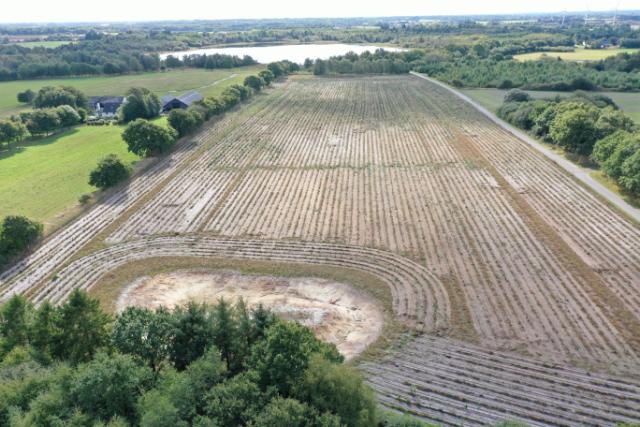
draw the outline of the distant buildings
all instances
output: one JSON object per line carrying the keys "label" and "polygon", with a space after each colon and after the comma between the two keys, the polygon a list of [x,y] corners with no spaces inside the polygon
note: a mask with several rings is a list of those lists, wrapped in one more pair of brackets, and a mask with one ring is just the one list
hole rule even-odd
{"label": "distant buildings", "polygon": [[173,109],[179,108],[184,109],[188,108],[193,104],[203,99],[203,97],[199,92],[191,91],[179,96],[171,95],[167,95],[162,97],[161,101],[162,107],[162,112],[166,113]]}
{"label": "distant buildings", "polygon": [[116,115],[119,107],[126,102],[126,98],[123,96],[101,96],[97,97],[90,97],[89,101],[91,109],[94,111],[97,117],[112,117]]}

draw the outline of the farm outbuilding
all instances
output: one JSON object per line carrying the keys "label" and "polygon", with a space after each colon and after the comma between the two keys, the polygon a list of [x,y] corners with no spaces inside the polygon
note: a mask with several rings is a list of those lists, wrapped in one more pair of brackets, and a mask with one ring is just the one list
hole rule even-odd
{"label": "farm outbuilding", "polygon": [[168,112],[174,109],[178,108],[185,109],[189,107],[193,104],[203,99],[203,96],[199,92],[191,91],[179,96],[169,95],[163,96],[161,100],[162,104],[162,112]]}
{"label": "farm outbuilding", "polygon": [[126,102],[126,98],[123,96],[98,96],[96,97],[91,97],[89,101],[91,109],[95,112],[96,116],[102,117],[104,116],[108,117],[113,116],[116,114],[119,107]]}

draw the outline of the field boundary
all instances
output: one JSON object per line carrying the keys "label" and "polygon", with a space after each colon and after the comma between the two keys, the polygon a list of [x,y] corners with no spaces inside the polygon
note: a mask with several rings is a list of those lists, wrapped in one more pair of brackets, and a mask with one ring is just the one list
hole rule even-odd
{"label": "field boundary", "polygon": [[562,156],[548,150],[537,141],[504,121],[487,109],[464,94],[444,83],[417,72],[410,72],[411,75],[421,78],[439,86],[447,90],[471,105],[477,110],[496,124],[530,146],[556,164],[591,190],[621,211],[628,217],[633,220],[636,224],[640,224],[640,210],[632,206],[612,191],[607,188],[592,177],[585,171]]}

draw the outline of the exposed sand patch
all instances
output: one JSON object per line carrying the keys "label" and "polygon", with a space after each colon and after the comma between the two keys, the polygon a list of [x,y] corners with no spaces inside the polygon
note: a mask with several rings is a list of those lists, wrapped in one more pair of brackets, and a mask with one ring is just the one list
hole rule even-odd
{"label": "exposed sand patch", "polygon": [[318,278],[289,278],[245,275],[232,271],[179,271],[140,278],[125,288],[118,298],[116,305],[117,312],[129,306],[155,308],[161,306],[172,307],[191,301],[213,303],[221,298],[233,302],[242,297],[249,307],[254,307],[261,303],[284,318],[296,321],[313,329],[317,336],[321,339],[335,344],[342,355],[350,359],[362,352],[377,339],[382,329],[384,319],[382,310],[373,298],[346,284]]}

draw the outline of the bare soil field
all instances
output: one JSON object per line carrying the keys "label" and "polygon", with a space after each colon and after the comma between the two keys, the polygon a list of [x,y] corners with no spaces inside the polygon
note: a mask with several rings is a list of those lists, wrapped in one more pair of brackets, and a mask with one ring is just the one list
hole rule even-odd
{"label": "bare soil field", "polygon": [[271,276],[250,276],[231,271],[180,271],[139,278],[122,291],[117,301],[117,310],[121,311],[130,306],[144,307],[154,309],[162,306],[170,308],[192,301],[199,303],[216,303],[221,299],[234,304],[241,298],[252,309],[261,304],[283,318],[300,323],[312,329],[319,338],[336,345],[341,354],[348,360],[360,354],[377,339],[383,327],[384,315],[375,300],[347,284],[314,278],[283,278]]}
{"label": "bare soil field", "polygon": [[[386,360],[363,366],[384,405],[405,409],[441,424],[482,424],[513,417],[536,425],[613,425],[620,421],[640,421],[640,229],[594,196],[549,160],[440,87],[411,75],[378,77],[294,78],[256,99],[250,106],[209,126],[105,203],[47,241],[39,250],[0,278],[0,298],[23,291],[34,300],[62,301],[74,287],[92,288],[117,268],[152,257],[214,257],[300,263],[351,268],[379,277],[390,289],[397,318],[423,335]],[[561,394],[572,405],[571,414],[562,411]]]}

